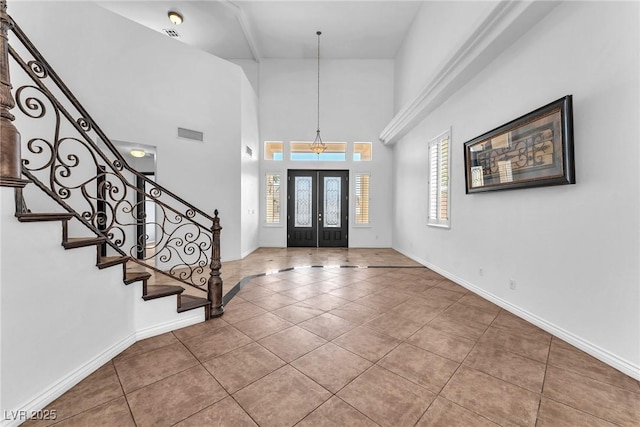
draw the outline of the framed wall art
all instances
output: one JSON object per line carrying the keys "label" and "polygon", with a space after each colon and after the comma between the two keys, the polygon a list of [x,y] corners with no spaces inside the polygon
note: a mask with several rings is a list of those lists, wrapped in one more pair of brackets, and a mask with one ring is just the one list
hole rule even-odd
{"label": "framed wall art", "polygon": [[569,184],[575,184],[572,111],[572,96],[568,95],[562,98],[473,139],[464,144],[465,173],[467,194],[486,191]]}

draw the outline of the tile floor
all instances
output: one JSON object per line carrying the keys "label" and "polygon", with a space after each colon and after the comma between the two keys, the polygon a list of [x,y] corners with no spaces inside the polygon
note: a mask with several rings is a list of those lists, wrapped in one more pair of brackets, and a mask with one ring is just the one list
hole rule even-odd
{"label": "tile floor", "polygon": [[[354,265],[397,266],[401,268],[306,268],[258,277],[247,283],[227,306],[224,317],[137,342],[48,406],[58,412],[58,426],[426,426],[591,426],[640,426],[640,383],[433,272],[391,250],[358,250],[260,249],[245,259],[222,266],[228,282],[255,273],[299,265]],[[23,425],[42,424],[30,421]]]}

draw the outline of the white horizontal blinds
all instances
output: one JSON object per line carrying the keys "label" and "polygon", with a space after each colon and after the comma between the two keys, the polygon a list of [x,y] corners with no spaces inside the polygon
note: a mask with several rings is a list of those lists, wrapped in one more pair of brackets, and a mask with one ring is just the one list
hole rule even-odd
{"label": "white horizontal blinds", "polygon": [[439,212],[438,219],[442,221],[447,221],[449,216],[448,210],[449,204],[449,138],[448,133],[444,138],[440,139],[440,158],[438,174],[439,182]]}
{"label": "white horizontal blinds", "polygon": [[266,224],[280,224],[280,190],[281,178],[280,174],[272,173],[266,173]]}
{"label": "white horizontal blinds", "polygon": [[369,224],[369,213],[370,191],[370,173],[357,173],[355,176],[355,196],[356,201],[355,224]]}
{"label": "white horizontal blinds", "polygon": [[449,227],[450,207],[449,195],[450,191],[450,177],[449,173],[450,163],[450,130],[429,141],[428,147],[429,174],[428,197],[428,225],[444,226]]}

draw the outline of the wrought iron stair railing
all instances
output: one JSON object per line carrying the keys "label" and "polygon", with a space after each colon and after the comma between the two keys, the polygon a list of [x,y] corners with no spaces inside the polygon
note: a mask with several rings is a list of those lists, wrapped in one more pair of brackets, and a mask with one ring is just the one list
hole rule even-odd
{"label": "wrought iron stair railing", "polygon": [[[220,226],[217,209],[213,217],[133,169],[11,17],[5,15],[9,21],[9,30],[14,36],[8,46],[14,91],[16,123],[22,136],[22,174],[42,190],[95,234],[106,237],[105,252],[127,256],[145,268],[207,294],[212,304],[211,314],[215,316],[222,313],[222,281],[220,275]],[[154,227],[155,240],[150,242],[148,233],[138,231]],[[155,212],[153,219],[147,214],[150,204]]]}

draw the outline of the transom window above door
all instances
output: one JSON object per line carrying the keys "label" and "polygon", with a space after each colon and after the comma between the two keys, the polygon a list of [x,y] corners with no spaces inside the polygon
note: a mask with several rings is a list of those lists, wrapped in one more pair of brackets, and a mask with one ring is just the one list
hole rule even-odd
{"label": "transom window above door", "polygon": [[346,142],[324,142],[327,148],[323,153],[317,154],[310,150],[312,142],[308,141],[292,141],[290,144],[290,159],[294,161],[314,161],[318,160],[323,161],[346,161]]}

